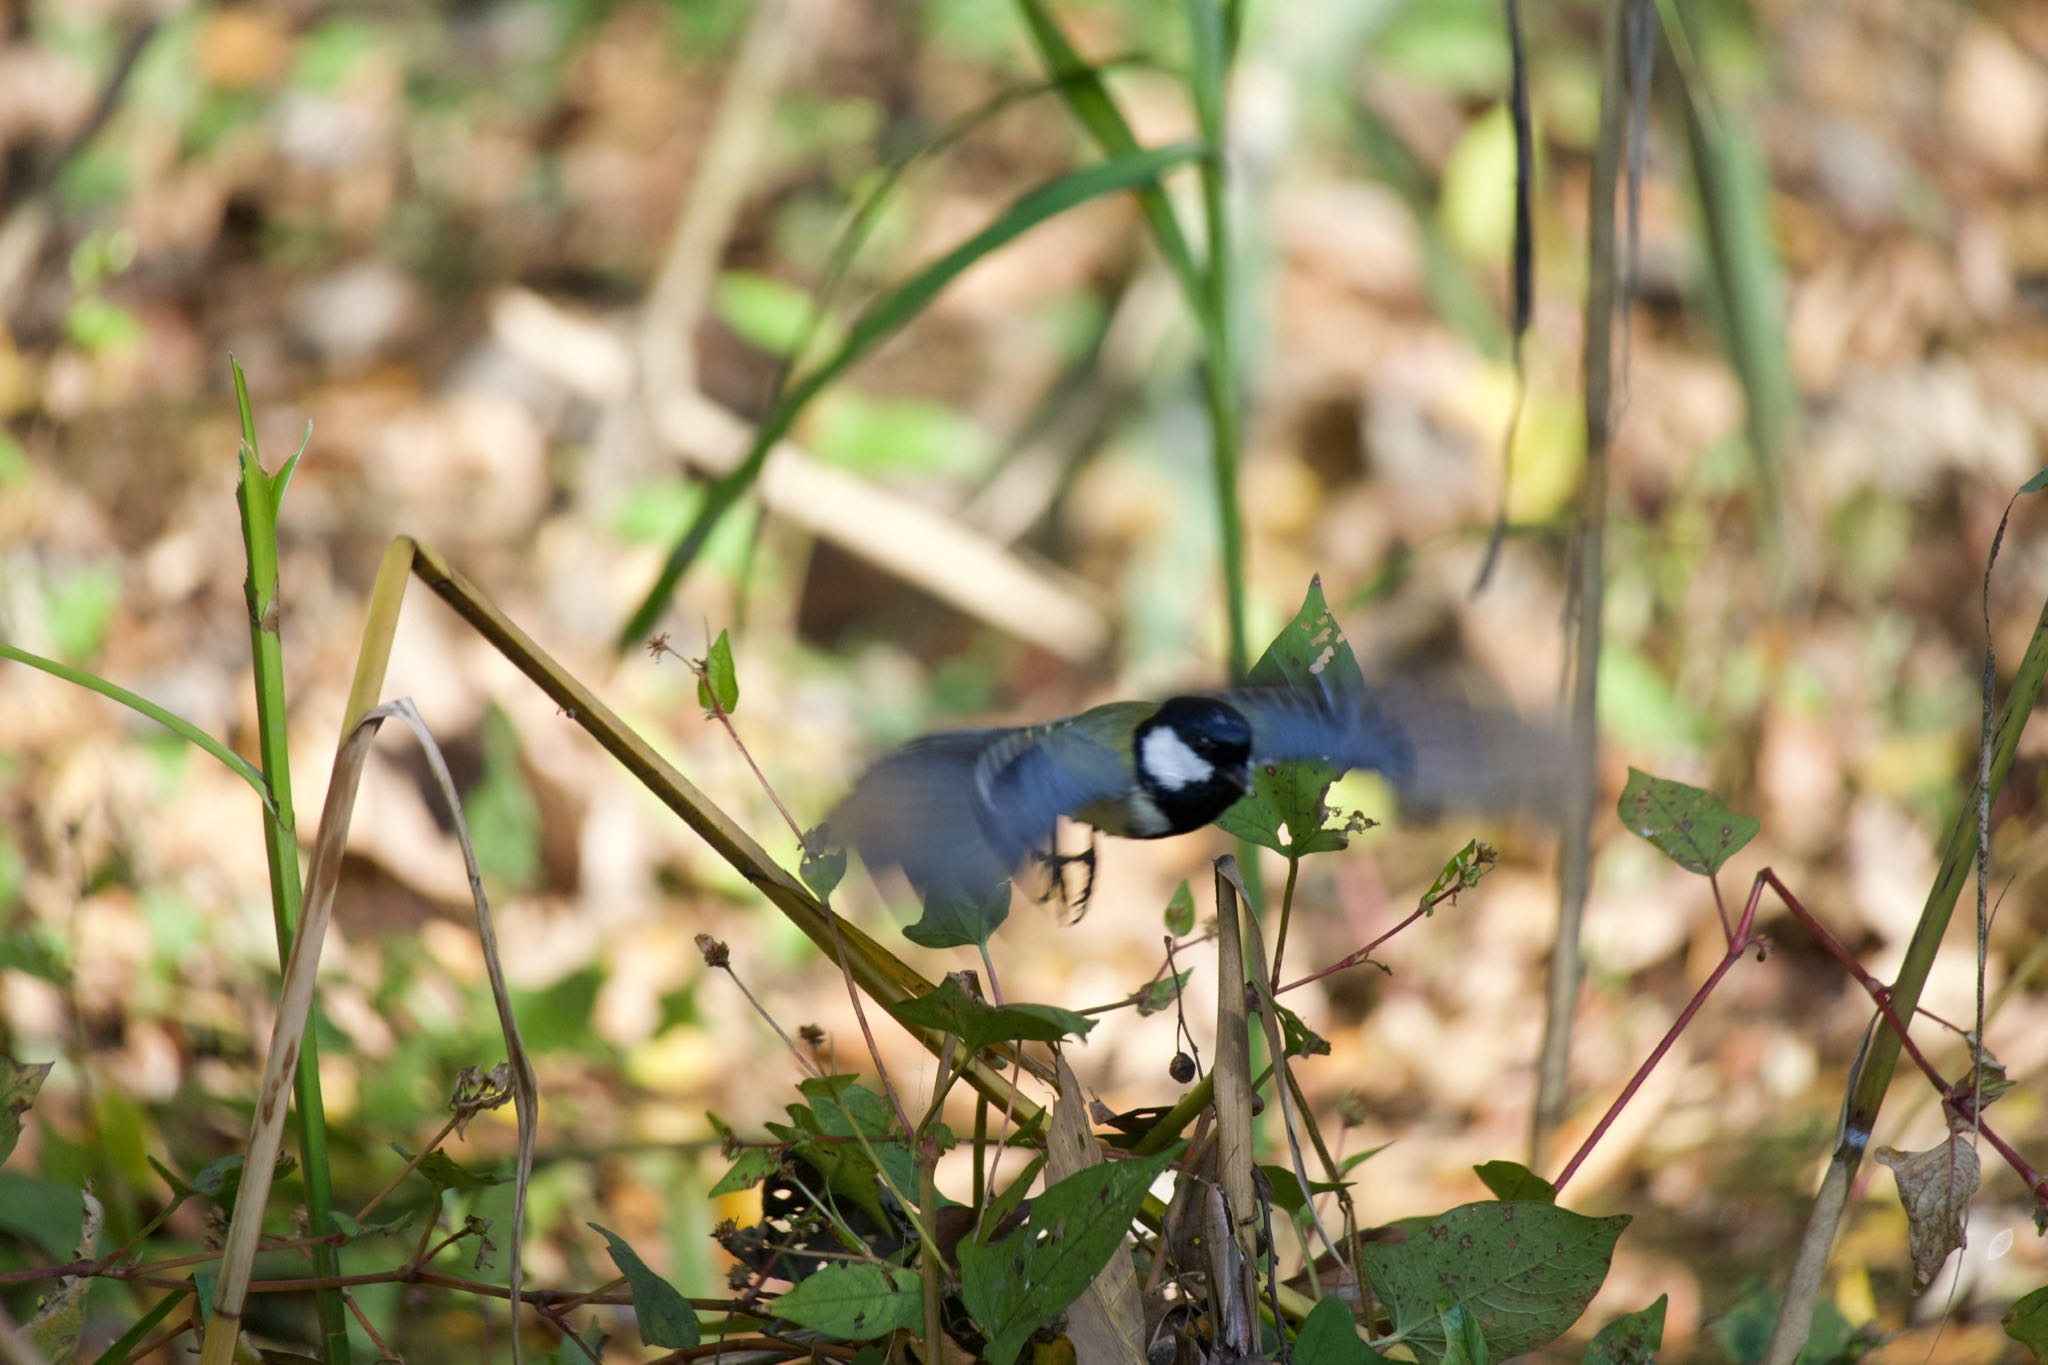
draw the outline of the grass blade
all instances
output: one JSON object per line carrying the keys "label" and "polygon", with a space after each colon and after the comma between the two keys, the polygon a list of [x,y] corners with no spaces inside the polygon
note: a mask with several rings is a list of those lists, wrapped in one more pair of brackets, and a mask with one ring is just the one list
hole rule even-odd
{"label": "grass blade", "polygon": [[[260,462],[252,411],[244,373],[230,358],[242,434],[237,492],[249,571],[246,590],[257,704],[259,757],[265,784],[272,797],[264,812],[265,845],[280,963],[290,960],[301,909],[303,892],[292,803],[282,645],[277,522],[283,490],[299,460],[296,453],[277,476],[266,475]],[[300,1151],[310,1230],[317,1236],[332,1233],[332,1184],[315,1038],[309,1034],[296,1058],[296,1104],[300,1118]],[[346,1365],[350,1358],[347,1315],[339,1287],[315,1291],[324,1359],[328,1365]],[[330,1280],[340,1276],[339,1255],[334,1245],[322,1244],[311,1249],[316,1276]]]}
{"label": "grass blade", "polygon": [[266,811],[274,813],[275,807],[261,771],[222,742],[182,717],[103,678],[0,641],[0,656],[33,667],[118,703],[148,718],[216,758],[251,786],[262,801]]}
{"label": "grass blade", "polygon": [[[1111,157],[1125,156],[1139,150],[1139,142],[1101,79],[1101,65],[1088,63],[1074,49],[1041,0],[1018,0],[1018,9],[1043,65],[1056,81],[1081,127]],[[1155,183],[1136,188],[1135,196],[1157,246],[1193,309],[1202,310],[1203,287],[1193,252],[1165,194]]]}

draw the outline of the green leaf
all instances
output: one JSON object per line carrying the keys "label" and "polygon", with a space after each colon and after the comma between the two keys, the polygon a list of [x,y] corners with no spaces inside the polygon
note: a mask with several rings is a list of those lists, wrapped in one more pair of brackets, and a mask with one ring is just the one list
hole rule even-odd
{"label": "green leaf", "polygon": [[426,1211],[426,1206],[421,1206],[394,1216],[387,1221],[364,1223],[339,1210],[331,1210],[329,1215],[336,1228],[351,1241],[377,1236],[388,1236],[404,1230]]}
{"label": "green leaf", "polygon": [[586,1365],[591,1359],[602,1359],[604,1345],[607,1339],[601,1325],[593,1324],[586,1333],[573,1336],[565,1335],[556,1350],[549,1355],[550,1365]]}
{"label": "green leaf", "polygon": [[540,813],[537,801],[520,764],[518,735],[509,716],[494,702],[486,708],[482,725],[483,768],[480,776],[464,795],[463,810],[482,873],[517,892],[532,889],[540,881]]}
{"label": "green leaf", "polygon": [[1337,1294],[1327,1294],[1318,1300],[1303,1322],[1293,1345],[1293,1358],[1302,1365],[1368,1365],[1385,1359],[1361,1338],[1350,1312]]}
{"label": "green leaf", "polygon": [[934,991],[888,1007],[890,1013],[902,1023],[957,1035],[971,1054],[998,1041],[1032,1041],[1052,1044],[1068,1036],[1085,1037],[1094,1025],[1093,1019],[1062,1008],[1032,1004],[1014,1004],[999,1007],[970,996],[955,976],[948,975]]}
{"label": "green leaf", "polygon": [[24,446],[11,434],[0,430],[0,491],[16,488],[27,481],[30,466]]}
{"label": "green leaf", "polygon": [[96,353],[135,346],[147,334],[135,314],[97,292],[78,297],[66,312],[65,324],[68,337],[86,352]]}
{"label": "green leaf", "polygon": [[1285,1050],[1288,1056],[1305,1057],[1327,1055],[1331,1052],[1330,1043],[1306,1025],[1295,1012],[1274,1002],[1282,1032]]}
{"label": "green leaf", "polygon": [[84,1209],[82,1194],[78,1186],[15,1172],[0,1171],[0,1233],[10,1234],[37,1245],[54,1258],[71,1256],[79,1239]]}
{"label": "green leaf", "polygon": [[757,272],[728,270],[719,276],[714,293],[714,309],[721,320],[746,343],[776,356],[790,357],[804,338],[815,304],[810,295],[801,289]]}
{"label": "green leaf", "polygon": [[[1251,790],[1215,822],[1227,832],[1293,858],[1345,848],[1352,825],[1329,826],[1328,789],[1340,772],[1326,763],[1307,760],[1281,764],[1265,764],[1254,771]],[[1287,686],[1311,691],[1363,689],[1364,682],[1355,657],[1328,607],[1318,577],[1312,580],[1300,610],[1281,630],[1247,674],[1248,683],[1255,686]]]}
{"label": "green leaf", "polygon": [[799,874],[806,887],[822,901],[829,899],[831,893],[843,879],[848,865],[848,857],[846,849],[832,846],[828,829],[819,825],[803,835],[803,850],[800,861]]}
{"label": "green leaf", "polygon": [[[1743,1287],[1734,1305],[1708,1321],[1709,1332],[1725,1358],[1731,1361],[1762,1361],[1779,1312],[1779,1296],[1762,1282],[1752,1281]],[[1834,1365],[1856,1358],[1861,1337],[1830,1298],[1822,1296],[1814,1306],[1812,1325],[1796,1365]]]}
{"label": "green leaf", "polygon": [[1649,841],[1683,869],[1709,877],[1760,831],[1760,821],[1732,813],[1715,794],[1675,781],[1653,777],[1633,768],[1616,808],[1624,826]]}
{"label": "green leaf", "polygon": [[[236,1154],[215,1159],[203,1167],[188,1183],[151,1156],[147,1163],[171,1188],[179,1198],[202,1198],[224,1208],[232,1208],[239,1191],[245,1160],[243,1155]],[[297,1157],[287,1154],[280,1157],[275,1174],[278,1179],[288,1175],[297,1168]]]}
{"label": "green leaf", "polygon": [[[809,1104],[787,1106],[798,1130],[792,1136],[801,1156],[825,1176],[830,1194],[856,1204],[884,1225],[894,1220],[881,1203],[875,1159],[880,1161],[896,1191],[908,1194],[919,1188],[915,1156],[897,1129],[895,1111],[881,1095],[859,1084],[853,1075],[806,1079],[798,1087]],[[867,1139],[866,1145],[852,1139],[858,1134]]]}
{"label": "green leaf", "polygon": [[627,1280],[643,1344],[652,1348],[681,1349],[697,1345],[702,1335],[694,1311],[684,1297],[667,1281],[654,1273],[624,1239],[593,1221],[588,1225],[605,1238],[609,1255]]}
{"label": "green leaf", "polygon": [[0,1163],[4,1163],[18,1142],[22,1124],[22,1115],[30,1108],[54,1063],[26,1064],[0,1057]]}
{"label": "green leaf", "polygon": [[1405,1341],[1427,1360],[1443,1360],[1451,1348],[1442,1320],[1448,1307],[1461,1305],[1469,1312],[1493,1354],[1505,1357],[1531,1351],[1557,1338],[1578,1319],[1605,1278],[1616,1240],[1631,1219],[1624,1215],[1594,1220],[1540,1201],[1466,1204],[1436,1217],[1409,1219],[1391,1225],[1392,1238],[1364,1248],[1367,1273],[1393,1318],[1394,1338]]}
{"label": "green leaf", "polygon": [[778,1170],[782,1160],[777,1152],[767,1148],[755,1147],[742,1149],[727,1172],[709,1191],[709,1197],[715,1197],[751,1188]]}
{"label": "green leaf", "polygon": [[1654,1365],[1660,1349],[1668,1296],[1661,1295],[1656,1301],[1646,1308],[1611,1321],[1597,1333],[1582,1359],[1585,1365]]}
{"label": "green leaf", "polygon": [[558,1050],[592,1051],[603,1047],[589,1026],[596,1002],[606,978],[606,968],[599,962],[571,972],[548,986],[532,989],[515,989],[510,993],[516,1016],[520,1021],[527,1049],[535,1053]]}
{"label": "green leaf", "polygon": [[739,695],[728,632],[722,629],[699,668],[697,690],[699,703],[708,716],[720,711],[728,716],[734,713]]}
{"label": "green leaf", "polygon": [[1192,968],[1150,983],[1139,993],[1136,1003],[1136,1012],[1141,1018],[1172,1007],[1180,992],[1192,975]]}
{"label": "green leaf", "polygon": [[[2033,1353],[2037,1360],[2048,1360],[2048,1286],[2035,1289],[2017,1300],[2002,1318],[2001,1323],[2007,1335]],[[2043,478],[2048,478],[2048,471],[2044,471]]]}
{"label": "green leaf", "polygon": [[82,664],[97,654],[121,598],[121,580],[118,568],[110,561],[100,561],[59,577],[45,589],[44,606],[51,642],[60,659]]}
{"label": "green leaf", "polygon": [[926,399],[875,397],[844,389],[820,398],[805,426],[806,443],[819,459],[873,476],[924,478],[971,475],[986,468],[994,446],[986,430],[949,405]]}
{"label": "green leaf", "polygon": [[1124,1240],[1153,1180],[1179,1155],[1179,1146],[1149,1157],[1104,1163],[1075,1173],[1050,1186],[1034,1200],[1026,1225],[994,1244],[977,1239],[963,1241],[958,1248],[962,1297],[971,1315],[988,1336],[986,1357],[996,1365],[1011,1365],[1030,1336],[1065,1310],[1092,1282]]}
{"label": "green leaf", "polygon": [[2048,486],[2048,469],[2043,469],[2023,484],[2017,492],[2024,494],[2028,494],[2040,491]]}
{"label": "green leaf", "polygon": [[828,1266],[807,1277],[773,1303],[775,1316],[840,1340],[870,1340],[900,1330],[914,1330],[922,1326],[923,1298],[919,1276],[906,1270],[864,1263]]}
{"label": "green leaf", "polygon": [[1491,846],[1472,839],[1448,861],[1421,901],[1429,906],[1447,896],[1454,901],[1457,894],[1473,888],[1497,863],[1497,851]]}
{"label": "green leaf", "polygon": [[1512,1161],[1497,1160],[1474,1166],[1475,1172],[1498,1200],[1509,1202],[1555,1202],[1555,1186],[1526,1167]]}
{"label": "green leaf", "polygon": [[[417,1165],[416,1172],[433,1186],[438,1194],[453,1190],[471,1190],[485,1188],[503,1183],[503,1176],[473,1173],[439,1149],[427,1154]],[[397,1143],[391,1143],[392,1149],[409,1162],[413,1154]]]}
{"label": "green leaf", "polygon": [[694,523],[672,547],[659,576],[618,636],[623,648],[651,633],[678,582],[724,516],[756,482],[770,452],[808,403],[824,388],[920,312],[961,273],[1033,227],[1094,198],[1149,184],[1165,173],[1207,153],[1206,144],[1190,141],[1111,157],[1043,184],[1017,199],[997,220],[899,285],[876,298],[849,329],[846,338],[819,365],[782,395],[757,429],[753,443],[740,463],[711,486]]}
{"label": "green leaf", "polygon": [[1485,114],[1469,121],[1445,160],[1439,189],[1438,220],[1445,239],[1472,263],[1502,269],[1509,262],[1514,235],[1516,160],[1515,133],[1506,104],[1497,105]]}
{"label": "green leaf", "polygon": [[1258,1169],[1266,1176],[1273,1204],[1291,1215],[1298,1216],[1307,1209],[1310,1195],[1336,1192],[1346,1188],[1352,1182],[1340,1181],[1311,1181],[1309,1195],[1304,1195],[1299,1179],[1289,1167],[1275,1164],[1261,1164]]}
{"label": "green leaf", "polygon": [[1168,932],[1177,937],[1185,937],[1192,932],[1195,921],[1195,904],[1189,880],[1183,879],[1169,901],[1164,912],[1164,922]]}
{"label": "green leaf", "polygon": [[1446,1342],[1444,1359],[1445,1365],[1490,1365],[1491,1357],[1485,1336],[1475,1316],[1462,1304],[1455,1303],[1440,1315],[1439,1322]]}
{"label": "green leaf", "polygon": [[1007,917],[1010,905],[1010,883],[1005,881],[984,892],[978,900],[969,896],[940,891],[926,896],[923,917],[903,930],[905,938],[923,947],[939,949],[985,944]]}

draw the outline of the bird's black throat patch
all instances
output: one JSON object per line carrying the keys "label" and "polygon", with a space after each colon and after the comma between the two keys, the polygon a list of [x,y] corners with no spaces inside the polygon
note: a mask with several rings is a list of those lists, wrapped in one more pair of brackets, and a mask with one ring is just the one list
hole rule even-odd
{"label": "bird's black throat patch", "polygon": [[[1185,833],[1211,823],[1240,798],[1248,788],[1252,727],[1241,712],[1214,697],[1182,696],[1165,701],[1153,715],[1137,727],[1134,736],[1135,771],[1140,789],[1169,826],[1151,838]],[[1151,762],[1165,736],[1154,737],[1163,728],[1177,745],[1172,754],[1185,764]]]}

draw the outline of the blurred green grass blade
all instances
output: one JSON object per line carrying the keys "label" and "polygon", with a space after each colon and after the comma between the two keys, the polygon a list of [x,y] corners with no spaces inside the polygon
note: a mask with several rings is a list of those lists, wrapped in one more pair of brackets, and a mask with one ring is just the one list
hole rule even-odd
{"label": "blurred green grass blade", "polygon": [[105,679],[0,641],[0,656],[33,667],[105,697],[146,717],[213,756],[237,774],[255,790],[269,813],[275,810],[267,785],[258,769],[223,743],[185,719],[152,702]]}
{"label": "blurred green grass blade", "polygon": [[[1138,140],[1101,79],[1102,66],[1084,61],[1069,42],[1041,0],[1017,0],[1029,36],[1048,72],[1055,78],[1079,124],[1105,153],[1115,158],[1138,151]],[[1209,326],[1201,274],[1185,235],[1163,191],[1156,185],[1145,185],[1135,195],[1157,246],[1205,328]]]}
{"label": "blurred green grass blade", "polygon": [[95,1358],[93,1365],[116,1365],[129,1359],[130,1355],[173,1310],[183,1303],[187,1294],[191,1292],[190,1287],[168,1291],[149,1311]]}
{"label": "blurred green grass blade", "polygon": [[712,484],[697,518],[672,549],[656,581],[619,634],[618,647],[626,649],[653,629],[680,579],[726,512],[752,487],[773,448],[816,394],[927,306],[935,296],[965,270],[1039,224],[1094,198],[1153,182],[1166,171],[1205,155],[1206,144],[1190,141],[1130,153],[1072,172],[1026,193],[989,226],[874,301],[849,328],[845,339],[812,371],[785,392],[761,424],[743,461]]}
{"label": "blurred green grass blade", "polygon": [[[1938,954],[1958,898],[1974,869],[1977,852],[1977,803],[1974,789],[1949,826],[1941,863],[1891,989],[1891,1002],[1901,1018],[1910,1019]],[[1995,801],[2013,765],[2020,739],[2048,679],[2048,602],[2044,604],[1992,733],[1986,800]],[[1854,1078],[1844,1115],[1845,1135],[1835,1154],[1836,1162],[1848,1161],[1852,1173],[1865,1151],[1901,1051],[1900,1039],[1888,1029],[1879,1027]]]}
{"label": "blurred green grass blade", "polygon": [[1371,173],[1403,199],[1413,217],[1423,248],[1423,285],[1434,313],[1490,359],[1499,360],[1509,356],[1509,332],[1496,304],[1449,241],[1434,206],[1435,189],[1423,167],[1394,130],[1368,105],[1361,100],[1352,102],[1350,132]]}
{"label": "blurred green grass blade", "polygon": [[[792,368],[817,344],[817,333],[831,322],[830,307],[858,254],[881,219],[881,211],[901,183],[917,165],[936,157],[1013,106],[1055,91],[1065,92],[1078,81],[1100,82],[1100,72],[1124,66],[1149,64],[1137,56],[1118,56],[1081,69],[1076,76],[1056,76],[1046,82],[1004,90],[950,123],[929,141],[902,156],[883,169],[849,215],[845,226],[839,233],[803,326],[786,355]],[[1134,138],[1128,145],[1105,149],[1120,154],[1138,149]],[[1140,186],[1136,192],[1141,196],[1159,196],[1156,187]],[[787,370],[777,378],[777,392],[787,382]]]}
{"label": "blurred green grass blade", "polygon": [[1684,91],[1683,108],[1697,197],[1706,232],[1712,278],[1711,305],[1722,343],[1744,392],[1747,432],[1766,505],[1766,533],[1783,546],[1782,466],[1792,438],[1799,406],[1786,347],[1786,290],[1772,222],[1769,162],[1751,126],[1724,108],[1716,125],[1706,118],[1708,93],[1691,82],[1696,77],[1711,81],[1711,74],[1676,66]]}

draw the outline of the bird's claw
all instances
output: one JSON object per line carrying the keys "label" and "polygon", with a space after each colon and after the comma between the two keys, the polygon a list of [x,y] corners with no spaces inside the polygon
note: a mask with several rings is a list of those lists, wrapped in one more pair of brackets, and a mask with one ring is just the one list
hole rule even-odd
{"label": "bird's claw", "polygon": [[[1070,855],[1059,853],[1056,842],[1043,851],[1034,850],[1033,858],[1048,868],[1048,885],[1042,900],[1058,899],[1064,909],[1071,913],[1070,923],[1077,922],[1085,915],[1092,897],[1097,864],[1097,832],[1090,827],[1088,847],[1082,852]],[[1079,896],[1072,896],[1068,890],[1065,870],[1076,863],[1083,866],[1085,873]]]}

